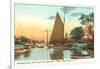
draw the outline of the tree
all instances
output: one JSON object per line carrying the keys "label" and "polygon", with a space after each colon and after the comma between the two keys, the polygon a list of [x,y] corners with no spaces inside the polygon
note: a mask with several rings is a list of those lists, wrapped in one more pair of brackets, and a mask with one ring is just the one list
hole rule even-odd
{"label": "tree", "polygon": [[[88,15],[82,14],[79,19],[81,22],[79,22],[83,25],[85,25],[85,30],[87,34],[87,36],[89,40],[92,39],[93,41],[94,37],[94,32],[93,28],[94,20],[94,13],[93,12]],[[92,24],[91,25],[91,23],[92,23]]]}
{"label": "tree", "polygon": [[90,20],[90,21],[94,23],[94,13],[93,12],[89,14]]}
{"label": "tree", "polygon": [[82,27],[77,27],[73,29],[70,34],[71,36],[71,38],[73,38],[77,41],[80,39],[84,36],[84,31]]}
{"label": "tree", "polygon": [[93,25],[92,24],[88,24],[86,27],[87,33],[88,31],[87,35],[89,40],[94,40],[94,32]]}
{"label": "tree", "polygon": [[21,42],[28,42],[28,40],[25,36],[21,36],[20,38]]}
{"label": "tree", "polygon": [[88,15],[82,14],[79,19],[81,22],[79,22],[83,25],[86,25],[90,23],[94,23],[94,13],[93,12]]}

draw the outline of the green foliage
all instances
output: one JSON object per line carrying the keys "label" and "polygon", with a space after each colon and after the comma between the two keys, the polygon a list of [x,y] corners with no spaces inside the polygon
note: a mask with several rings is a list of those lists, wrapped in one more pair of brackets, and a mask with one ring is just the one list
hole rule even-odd
{"label": "green foliage", "polygon": [[82,50],[86,50],[87,49],[87,45],[82,45],[84,46],[80,46],[79,49]]}
{"label": "green foliage", "polygon": [[73,29],[70,34],[72,38],[77,39],[75,40],[82,38],[84,35],[84,31],[82,27],[77,27]]}
{"label": "green foliage", "polygon": [[20,38],[21,42],[28,42],[28,40],[25,36],[21,36]]}
{"label": "green foliage", "polygon": [[78,55],[82,54],[82,51],[86,51],[87,49],[87,44],[85,43],[78,43],[72,47],[72,50],[73,54],[80,54]]}
{"label": "green foliage", "polygon": [[83,25],[84,25],[90,22],[94,23],[94,13],[93,12],[88,15],[82,14],[79,19],[81,22],[79,22]]}
{"label": "green foliage", "polygon": [[89,14],[90,20],[90,21],[94,23],[94,13],[93,12]]}
{"label": "green foliage", "polygon": [[94,23],[94,12],[91,13],[87,15],[83,14],[82,14],[79,19],[81,22],[80,22],[82,25],[86,25],[87,30],[86,28],[86,30],[88,34],[87,36],[89,40],[91,40],[90,36],[92,36],[92,40],[94,40],[94,33],[93,26],[89,23]]}

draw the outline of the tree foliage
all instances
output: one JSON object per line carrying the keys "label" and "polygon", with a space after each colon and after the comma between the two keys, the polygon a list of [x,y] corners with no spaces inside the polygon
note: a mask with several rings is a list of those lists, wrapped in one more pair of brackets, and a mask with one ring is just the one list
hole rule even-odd
{"label": "tree foliage", "polygon": [[94,23],[94,13],[92,12],[93,13],[88,14],[90,15],[82,14],[79,19],[81,22],[79,22],[83,25],[88,24],[90,22]]}
{"label": "tree foliage", "polygon": [[25,36],[21,36],[20,38],[21,42],[27,42],[28,40]]}
{"label": "tree foliage", "polygon": [[[94,21],[94,12],[91,13],[87,15],[83,14],[82,14],[79,19],[81,24],[84,25],[85,25],[86,29],[85,32],[86,30],[88,34],[87,35],[88,39],[90,40],[90,39],[94,40],[94,32],[93,27]],[[93,24],[89,24],[92,23],[93,23]],[[91,37],[90,38],[90,36],[91,36]]]}
{"label": "tree foliage", "polygon": [[73,29],[70,34],[71,36],[71,38],[73,38],[77,40],[83,37],[84,35],[84,31],[82,27],[77,27]]}

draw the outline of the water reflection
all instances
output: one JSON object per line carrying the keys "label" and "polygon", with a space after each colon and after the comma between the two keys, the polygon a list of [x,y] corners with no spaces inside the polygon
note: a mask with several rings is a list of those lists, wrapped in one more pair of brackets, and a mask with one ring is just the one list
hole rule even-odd
{"label": "water reflection", "polygon": [[49,48],[34,48],[31,50],[29,50],[24,53],[24,54],[19,55],[15,55],[15,60],[26,60],[24,61],[29,60],[61,60],[69,58],[68,59],[70,58],[70,54],[69,50],[60,50],[52,48],[48,49]]}
{"label": "water reflection", "polygon": [[[28,61],[31,60],[61,60],[74,59],[78,59],[83,58],[81,59],[87,58],[94,57],[94,51],[90,49],[87,49],[87,48],[86,44],[75,44],[77,45],[70,48],[60,46],[58,47],[56,46],[52,48],[48,48],[46,47],[42,48],[34,47],[36,48],[27,49],[27,51],[23,53],[19,54],[21,53],[16,53],[15,56],[15,60],[21,60],[19,61],[24,60],[26,61],[27,59]],[[24,49],[23,51],[25,51]]]}
{"label": "water reflection", "polygon": [[63,51],[54,51],[51,55],[50,53],[51,60],[62,60],[64,57]]}
{"label": "water reflection", "polygon": [[16,54],[18,55],[14,55],[16,56],[13,58],[18,59],[20,58],[20,54]]}
{"label": "water reflection", "polygon": [[29,50],[25,52],[24,55],[25,58],[29,57],[31,54],[31,50]]}

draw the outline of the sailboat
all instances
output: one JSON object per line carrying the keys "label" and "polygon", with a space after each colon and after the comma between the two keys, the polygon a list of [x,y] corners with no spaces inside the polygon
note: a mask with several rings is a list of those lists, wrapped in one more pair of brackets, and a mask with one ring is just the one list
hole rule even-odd
{"label": "sailboat", "polygon": [[57,12],[54,25],[53,29],[49,43],[49,47],[51,43],[53,45],[55,45],[53,47],[54,51],[53,52],[50,56],[52,60],[58,60],[63,59],[63,55],[64,57],[63,52],[61,48],[64,48],[62,47],[64,44],[64,24],[61,19],[58,12]]}
{"label": "sailboat", "polygon": [[49,45],[52,44],[54,45],[58,44],[62,44],[63,46],[64,42],[64,24],[61,19],[58,12],[57,12],[54,25],[53,29],[49,43]]}

